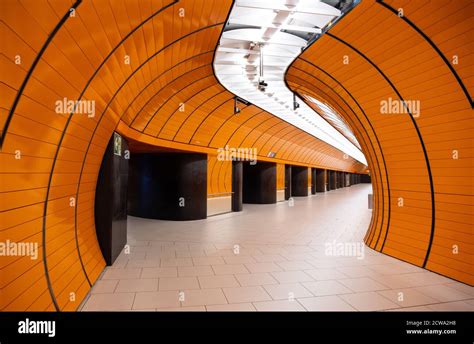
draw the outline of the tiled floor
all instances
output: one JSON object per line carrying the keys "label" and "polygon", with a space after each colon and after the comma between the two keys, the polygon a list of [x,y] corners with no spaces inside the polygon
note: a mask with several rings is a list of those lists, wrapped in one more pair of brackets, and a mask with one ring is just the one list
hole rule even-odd
{"label": "tiled floor", "polygon": [[474,310],[474,288],[373,251],[366,247],[356,256],[331,256],[326,254],[327,244],[348,243],[360,244],[370,221],[371,211],[367,209],[367,194],[371,192],[370,185],[362,184],[304,198],[295,198],[294,206],[290,207],[287,202],[269,205],[244,205],[244,212],[214,216],[200,221],[178,222],[152,220],[129,217],[128,226],[130,254],[122,253],[113,266],[106,269],[83,304],[82,310],[89,311],[99,310],[188,311],[326,311],[404,310],[411,311]]}

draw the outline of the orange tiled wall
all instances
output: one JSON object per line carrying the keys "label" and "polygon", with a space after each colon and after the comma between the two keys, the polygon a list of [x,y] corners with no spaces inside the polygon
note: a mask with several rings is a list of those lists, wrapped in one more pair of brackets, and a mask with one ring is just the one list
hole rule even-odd
{"label": "orange tiled wall", "polygon": [[[289,85],[297,93],[314,97],[329,103],[341,113],[353,128],[367,158],[374,187],[374,211],[371,225],[364,240],[369,246],[379,251],[469,284],[474,284],[473,181],[473,101],[474,81],[473,28],[474,2],[465,0],[447,2],[395,1],[379,2],[364,0],[294,61],[286,76]],[[416,111],[416,103],[411,103],[410,114],[406,111],[383,113],[382,101],[418,101],[421,111]],[[397,10],[403,8],[404,16],[398,17]]]}
{"label": "orange tiled wall", "polygon": [[[0,121],[2,125],[0,219],[0,240],[35,242],[39,244],[39,259],[33,261],[28,257],[2,257],[0,263],[2,271],[0,310],[75,310],[105,266],[96,237],[94,219],[94,202],[97,177],[105,148],[114,130],[129,138],[148,144],[215,155],[219,147],[256,147],[260,159],[281,163],[290,162],[306,166],[330,167],[354,172],[363,170],[364,166],[351,159],[343,160],[339,151],[254,106],[247,106],[236,116],[232,110],[233,96],[218,83],[212,71],[213,54],[232,3],[230,0],[192,0],[116,1],[112,7],[107,1],[84,1],[7,0],[0,2],[1,51],[0,58]],[[56,113],[56,101],[64,99],[95,101],[94,117],[78,111]],[[218,163],[211,167],[210,192],[227,190],[225,173],[215,173]],[[269,151],[277,153],[274,159],[267,158]]]}

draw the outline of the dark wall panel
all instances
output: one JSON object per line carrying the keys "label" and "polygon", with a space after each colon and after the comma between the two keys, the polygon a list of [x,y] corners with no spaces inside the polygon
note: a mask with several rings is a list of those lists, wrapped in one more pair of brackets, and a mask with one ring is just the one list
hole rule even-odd
{"label": "dark wall panel", "polygon": [[327,170],[321,169],[316,169],[316,192],[324,192],[326,191],[327,177]]}
{"label": "dark wall panel", "polygon": [[243,205],[242,207],[243,199],[243,162],[239,161],[233,161],[232,164],[232,211],[242,211]]}
{"label": "dark wall panel", "polygon": [[291,197],[292,191],[292,182],[291,184],[292,176],[292,166],[290,165],[285,165],[285,200],[287,200]]}
{"label": "dark wall panel", "polygon": [[317,169],[315,168],[311,168],[311,194],[316,194],[317,190]]}
{"label": "dark wall panel", "polygon": [[371,179],[370,175],[366,174],[362,174],[361,176],[360,174],[360,182],[363,183],[371,183]]}
{"label": "dark wall panel", "polygon": [[341,188],[345,186],[344,181],[344,173],[342,172],[337,172],[338,182],[338,188]]}
{"label": "dark wall panel", "polygon": [[337,178],[336,171],[329,171],[330,173],[330,181],[329,179],[330,190],[334,190],[337,189]]}
{"label": "dark wall panel", "polygon": [[308,169],[307,167],[297,166],[292,166],[292,184],[291,182],[292,188],[292,196],[308,196]]}
{"label": "dark wall panel", "polygon": [[[111,138],[105,152],[101,166],[97,182],[95,200],[95,220],[97,236],[101,250],[107,265],[112,265],[122,250],[127,241],[127,195],[128,173],[129,162],[128,161],[128,143],[119,135],[114,133]],[[114,154],[114,143],[116,139],[116,149]]]}
{"label": "dark wall panel", "polygon": [[243,203],[263,204],[276,203],[276,164],[267,162],[259,162],[255,165],[245,162],[243,165]]}
{"label": "dark wall panel", "polygon": [[129,214],[134,216],[168,220],[190,220],[203,219],[207,217],[207,155],[190,153],[167,153],[151,154],[132,154],[130,161],[129,197],[128,202]]}

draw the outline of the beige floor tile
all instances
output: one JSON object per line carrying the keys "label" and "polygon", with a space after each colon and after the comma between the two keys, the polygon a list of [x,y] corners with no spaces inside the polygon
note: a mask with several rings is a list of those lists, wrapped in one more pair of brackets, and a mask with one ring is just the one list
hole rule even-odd
{"label": "beige floor tile", "polygon": [[184,266],[182,267],[178,267],[178,276],[181,277],[190,277],[205,276],[214,275],[214,272],[211,266],[194,266],[186,267],[188,266]]}
{"label": "beige floor tile", "polygon": [[199,283],[202,289],[208,289],[228,287],[236,287],[240,286],[236,279],[233,275],[218,275],[214,276],[200,276],[199,279]]}
{"label": "beige floor tile", "polygon": [[228,257],[223,257],[224,260],[226,264],[239,264],[250,263],[254,263],[257,261],[251,256],[244,256],[234,255],[236,256]]}
{"label": "beige floor tile", "polygon": [[362,293],[346,294],[339,296],[356,309],[360,311],[374,311],[390,309],[400,308],[397,304],[391,301],[379,294],[375,292],[366,292]]}
{"label": "beige floor tile", "polygon": [[113,293],[119,281],[120,280],[98,280],[96,282],[91,290],[91,294],[108,293]]}
{"label": "beige floor tile", "polygon": [[223,258],[221,257],[201,257],[197,258],[192,258],[193,262],[195,266],[202,266],[209,265],[207,266],[214,265],[221,265],[226,264]]}
{"label": "beige floor tile", "polygon": [[120,259],[124,258],[128,260],[138,259],[140,260],[145,259],[146,255],[146,252],[139,252],[129,251],[131,252],[127,254],[122,251],[122,252],[117,259],[118,260],[122,260]]}
{"label": "beige floor tile", "polygon": [[269,262],[280,262],[287,261],[287,259],[278,254],[263,254],[261,255],[257,255],[251,256],[256,260],[254,261],[262,263]]}
{"label": "beige floor tile", "polygon": [[158,291],[158,279],[127,279],[123,280],[119,280],[118,284],[115,290],[115,293],[128,292],[135,292],[154,291]]}
{"label": "beige floor tile", "polygon": [[263,301],[272,300],[268,293],[260,286],[246,286],[248,287],[224,288],[222,288],[229,303],[237,303],[250,302]]}
{"label": "beige floor tile", "polygon": [[398,304],[401,307],[411,307],[431,304],[439,302],[437,300],[424,294],[420,292],[415,289],[396,289],[390,290],[378,291],[378,293],[386,298],[391,301]]}
{"label": "beige floor tile", "polygon": [[473,297],[474,299],[474,287],[470,286],[469,285],[457,282],[452,282],[445,285],[447,286],[456,289],[460,291]]}
{"label": "beige floor tile", "polygon": [[311,292],[315,296],[337,295],[341,294],[352,293],[352,291],[340,283],[336,281],[332,280],[325,281],[303,282],[303,286]]}
{"label": "beige floor tile", "polygon": [[163,260],[170,259],[175,259],[176,257],[176,255],[174,251],[162,251],[160,252],[147,252],[146,255],[146,259],[165,259]]}
{"label": "beige floor tile", "polygon": [[273,278],[270,273],[256,273],[254,274],[236,274],[235,277],[238,281],[241,286],[256,286],[263,285],[276,284],[279,282]]}
{"label": "beige floor tile", "polygon": [[335,268],[339,271],[351,278],[365,277],[369,277],[371,277],[370,278],[381,275],[377,272],[372,270],[367,267],[363,266],[351,266],[347,267],[341,267]]}
{"label": "beige floor tile", "polygon": [[169,290],[180,291],[188,289],[200,289],[200,286],[196,277],[165,277],[159,279],[159,290],[164,291]]}
{"label": "beige floor tile", "polygon": [[158,259],[154,260],[150,259],[146,259],[144,260],[129,260],[126,266],[128,268],[141,268],[156,267],[160,267],[161,261]]}
{"label": "beige floor tile", "polygon": [[[212,249],[207,249],[205,250],[206,256],[210,256],[228,257],[232,257],[236,255],[233,249],[216,249],[218,250]],[[241,255],[243,254],[238,254]]]}
{"label": "beige floor tile", "polygon": [[421,272],[424,270],[408,263],[404,263],[400,262],[401,263],[389,264],[382,264],[372,265],[368,266],[368,268],[378,273],[378,274],[387,275],[392,275],[417,272]]}
{"label": "beige floor tile", "polygon": [[467,302],[469,304],[474,306],[474,299],[469,299],[471,300],[465,300],[465,302]]}
{"label": "beige floor tile", "polygon": [[249,273],[248,269],[242,264],[232,264],[228,265],[217,265],[211,267],[216,275],[221,275],[240,274]]}
{"label": "beige floor tile", "polygon": [[302,246],[286,246],[283,248],[283,252],[286,253],[299,253],[297,254],[304,253],[313,253],[314,250],[310,247],[301,245]]}
{"label": "beige floor tile", "polygon": [[281,256],[282,256],[288,260],[295,261],[299,261],[312,260],[314,257],[310,254],[312,253],[282,253]]}
{"label": "beige floor tile", "polygon": [[364,292],[382,290],[386,290],[390,288],[370,278],[363,277],[361,278],[343,279],[337,280],[342,284],[355,292]]}
{"label": "beige floor tile", "polygon": [[165,258],[161,259],[161,267],[178,267],[189,266],[193,266],[193,262],[191,258]]}
{"label": "beige floor tile", "polygon": [[229,311],[233,312],[242,311],[256,311],[255,307],[250,303],[239,303],[235,304],[215,305],[210,306],[206,306],[208,312],[209,311]]}
{"label": "beige floor tile", "polygon": [[317,269],[333,269],[340,266],[337,262],[337,258],[332,258],[328,259],[326,256],[324,259],[307,259],[305,260]]}
{"label": "beige floor tile", "polygon": [[177,277],[177,268],[175,267],[167,267],[165,268],[144,268],[142,269],[141,278],[145,279],[147,278],[151,278],[172,277]]}
{"label": "beige floor tile", "polygon": [[314,280],[331,280],[347,278],[349,277],[336,269],[324,268],[318,268],[320,269],[305,270],[305,274],[306,273],[311,276]]}
{"label": "beige floor tile", "polygon": [[410,273],[402,275],[407,277],[407,279],[411,281],[413,286],[427,286],[441,284],[446,284],[452,282],[452,280],[448,278],[442,276],[428,271],[423,271],[425,272]]}
{"label": "beige floor tile", "polygon": [[291,301],[285,300],[279,300],[277,301],[272,301],[254,302],[253,304],[257,310],[258,311],[305,311],[306,309],[296,300]]}
{"label": "beige floor tile", "polygon": [[156,311],[161,312],[204,312],[206,311],[206,307],[204,306],[194,306],[190,307],[186,307],[168,308],[157,308]]}
{"label": "beige floor tile", "polygon": [[282,268],[285,271],[304,270],[313,269],[313,266],[308,263],[304,261],[287,261],[283,262],[277,262],[276,264]]}
{"label": "beige floor tile", "polygon": [[286,284],[282,284],[268,285],[262,286],[274,300],[291,300],[297,298],[311,297],[314,295],[300,284],[296,283],[290,283]]}
{"label": "beige floor tile", "polygon": [[184,290],[184,301],[181,303],[183,307],[194,306],[203,306],[223,304],[228,304],[225,296],[221,289],[202,289],[200,290]]}
{"label": "beige floor tile", "polygon": [[134,300],[135,293],[119,293],[115,294],[95,294],[91,295],[87,301],[82,309],[84,311],[120,311],[131,310]]}
{"label": "beige floor tile", "polygon": [[469,302],[461,301],[457,301],[453,302],[441,303],[428,306],[431,310],[436,311],[459,311],[474,312],[474,305],[467,303]]}
{"label": "beige floor tile", "polygon": [[141,270],[140,268],[107,268],[103,274],[101,279],[105,280],[110,279],[131,279],[140,278]]}
{"label": "beige floor tile", "polygon": [[176,258],[196,258],[205,257],[206,255],[204,250],[191,250],[193,251],[187,250],[183,250],[185,251],[176,251]]}
{"label": "beige floor tile", "polygon": [[282,267],[281,269],[276,263],[270,262],[264,262],[260,263],[250,263],[244,264],[251,273],[256,273],[271,272],[282,271]]}
{"label": "beige floor tile", "polygon": [[395,312],[428,312],[433,310],[428,307],[429,306],[417,306],[413,307],[399,308],[386,310],[386,311]]}
{"label": "beige floor tile", "polygon": [[446,285],[430,285],[432,286],[417,287],[415,289],[424,295],[435,299],[441,302],[449,302],[469,299],[473,298],[469,295],[459,290]]}
{"label": "beige floor tile", "polygon": [[[171,308],[180,307],[179,297],[179,293],[176,291],[160,291],[156,292],[139,292],[135,294],[135,299],[133,305],[133,309],[164,308]],[[120,295],[119,293],[115,295]]]}
{"label": "beige floor tile", "polygon": [[384,285],[389,286],[393,289],[401,289],[415,287],[417,286],[417,283],[414,283],[412,279],[411,280],[407,274],[402,274],[400,275],[383,275],[372,277],[372,279]]}
{"label": "beige floor tile", "polygon": [[321,296],[323,297],[301,298],[297,301],[304,306],[303,307],[309,311],[352,311],[356,310],[338,296]]}
{"label": "beige floor tile", "polygon": [[281,272],[273,272],[271,273],[274,278],[280,283],[304,282],[313,281],[313,278],[304,272],[302,271],[285,271]]}

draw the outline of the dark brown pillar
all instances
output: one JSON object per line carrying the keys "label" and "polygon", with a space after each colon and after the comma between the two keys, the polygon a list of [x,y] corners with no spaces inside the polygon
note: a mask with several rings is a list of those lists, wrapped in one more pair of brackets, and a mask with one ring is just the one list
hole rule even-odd
{"label": "dark brown pillar", "polygon": [[243,195],[243,163],[240,161],[233,161],[232,164],[232,211],[242,211]]}
{"label": "dark brown pillar", "polygon": [[330,189],[333,190],[337,189],[337,176],[336,171],[330,171]]}
{"label": "dark brown pillar", "polygon": [[276,203],[276,164],[268,162],[258,162],[255,166],[247,162],[243,162],[243,203],[262,204]]}
{"label": "dark brown pillar", "polygon": [[316,191],[319,192],[326,192],[327,176],[327,170],[321,169],[316,169]]}
{"label": "dark brown pillar", "polygon": [[317,169],[315,168],[311,168],[311,194],[316,194],[317,190]]}
{"label": "dark brown pillar", "polygon": [[285,200],[288,200],[291,196],[292,189],[291,188],[292,184],[291,182],[292,176],[291,178],[292,172],[292,166],[290,165],[285,165]]}
{"label": "dark brown pillar", "polygon": [[292,196],[301,197],[308,196],[308,169],[307,167],[297,166],[292,166]]}

